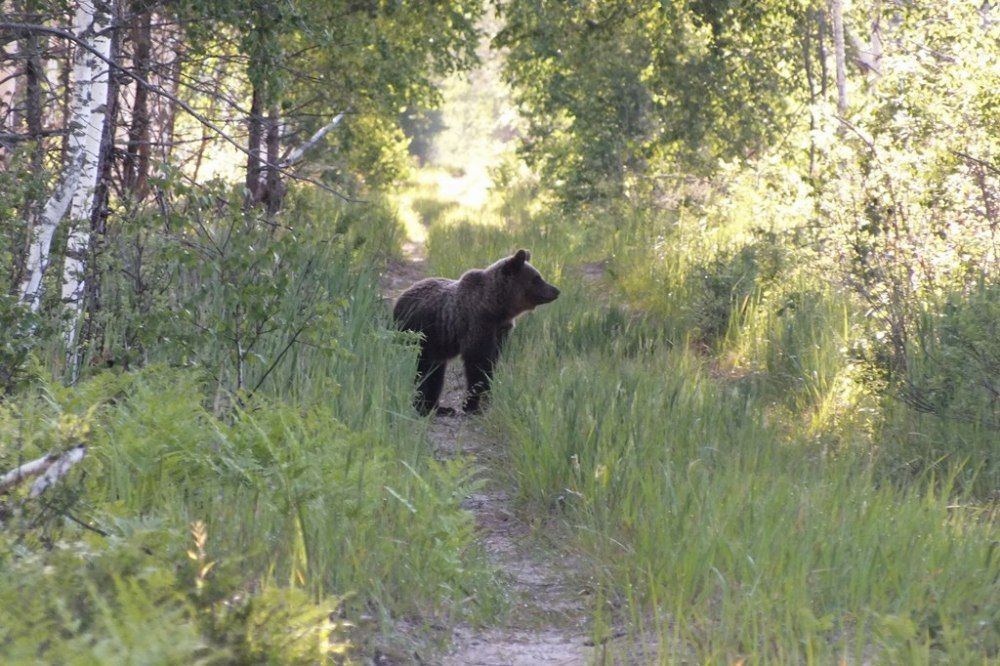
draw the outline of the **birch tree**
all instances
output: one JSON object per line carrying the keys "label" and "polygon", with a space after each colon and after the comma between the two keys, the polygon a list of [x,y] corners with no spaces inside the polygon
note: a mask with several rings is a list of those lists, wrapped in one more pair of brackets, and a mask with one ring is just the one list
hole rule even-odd
{"label": "birch tree", "polygon": [[846,76],[844,29],[842,0],[831,0],[830,9],[833,26],[833,35],[835,58],[835,70],[837,93],[837,104],[838,112],[842,115],[846,113],[848,104]]}
{"label": "birch tree", "polygon": [[110,57],[111,40],[108,32],[113,8],[112,3],[78,0],[74,18],[73,30],[80,43],[76,49],[71,77],[72,95],[66,156],[58,182],[42,210],[29,251],[25,277],[21,290],[21,300],[35,312],[39,308],[43,277],[49,264],[52,238],[68,212],[74,225],[68,237],[63,280],[62,297],[72,303],[73,323],[67,333],[67,342],[72,344],[75,336],[75,322],[81,307],[83,255],[89,239],[89,219],[99,172],[99,155],[107,117],[109,72],[105,60]]}

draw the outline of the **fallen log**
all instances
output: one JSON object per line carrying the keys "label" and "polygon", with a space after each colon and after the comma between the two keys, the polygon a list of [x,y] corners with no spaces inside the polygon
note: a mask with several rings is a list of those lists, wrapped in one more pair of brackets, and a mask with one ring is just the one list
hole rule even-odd
{"label": "fallen log", "polygon": [[32,484],[29,494],[30,499],[37,497],[57,483],[59,479],[66,475],[73,466],[78,463],[85,457],[87,448],[85,444],[78,444],[64,451],[50,453],[40,458],[23,464],[0,477],[0,494],[5,494],[26,480],[34,477],[38,477]]}

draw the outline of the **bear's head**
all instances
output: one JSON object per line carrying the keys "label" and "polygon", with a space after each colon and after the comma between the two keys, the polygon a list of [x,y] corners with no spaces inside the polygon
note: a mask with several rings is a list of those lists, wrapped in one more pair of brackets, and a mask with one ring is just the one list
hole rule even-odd
{"label": "bear's head", "polygon": [[520,249],[513,255],[499,261],[495,266],[499,269],[504,285],[502,292],[508,299],[508,316],[514,317],[526,311],[531,310],[540,305],[554,301],[560,295],[560,289],[545,281],[540,274],[528,261],[530,257],[530,252],[524,249]]}

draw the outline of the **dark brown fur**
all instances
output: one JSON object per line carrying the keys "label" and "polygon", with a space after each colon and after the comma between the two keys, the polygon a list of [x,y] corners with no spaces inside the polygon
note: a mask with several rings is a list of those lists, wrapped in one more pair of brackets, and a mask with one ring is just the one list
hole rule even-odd
{"label": "dark brown fur", "polygon": [[459,354],[464,362],[468,391],[463,407],[466,412],[480,411],[482,394],[488,391],[496,361],[517,316],[539,305],[554,301],[560,290],[545,281],[529,262],[530,252],[519,249],[513,256],[499,260],[487,268],[469,270],[457,280],[430,278],[417,282],[399,297],[393,311],[394,320],[401,329],[423,334],[418,365],[416,407],[423,415],[435,410],[442,390],[447,362]]}

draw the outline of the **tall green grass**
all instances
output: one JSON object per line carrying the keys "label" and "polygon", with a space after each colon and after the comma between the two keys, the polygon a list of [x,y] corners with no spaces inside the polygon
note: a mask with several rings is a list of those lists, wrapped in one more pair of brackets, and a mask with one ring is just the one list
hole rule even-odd
{"label": "tall green grass", "polygon": [[[895,431],[891,397],[881,394],[851,347],[858,341],[857,311],[848,296],[814,273],[786,271],[780,240],[749,236],[712,250],[666,228],[658,245],[643,247],[647,220],[623,229],[608,245],[618,253],[604,282],[596,288],[575,277],[575,265],[595,249],[577,246],[553,224],[545,237],[527,225],[508,229],[459,224],[431,229],[431,263],[453,275],[508,246],[532,242],[537,263],[554,275],[563,292],[559,300],[522,319],[500,363],[487,420],[505,440],[509,473],[524,511],[551,515],[565,522],[567,551],[584,551],[586,572],[600,581],[594,613],[595,640],[609,622],[628,622],[631,644],[651,645],[660,662],[728,663],[743,659],[758,663],[986,663],[1000,656],[1000,564],[996,510],[961,481],[964,464],[926,464],[919,475],[895,475],[881,449]],[[971,450],[989,456],[988,440],[982,439]]]}

